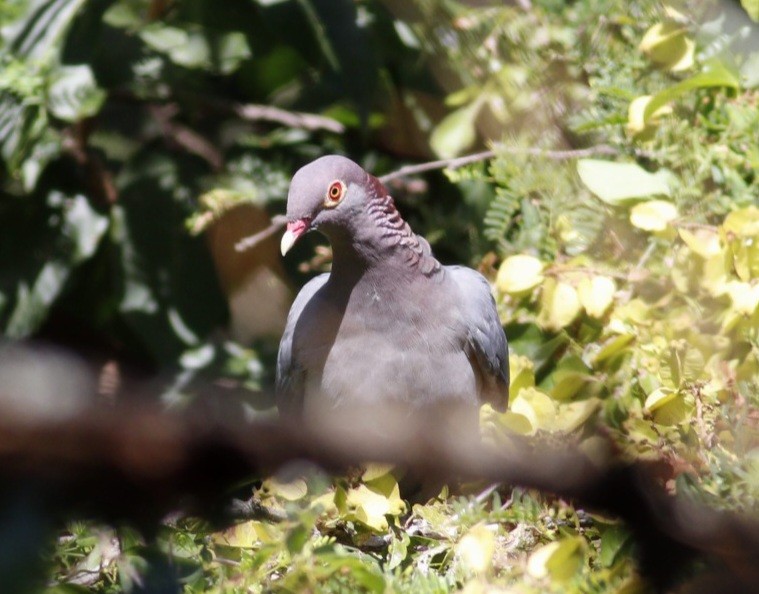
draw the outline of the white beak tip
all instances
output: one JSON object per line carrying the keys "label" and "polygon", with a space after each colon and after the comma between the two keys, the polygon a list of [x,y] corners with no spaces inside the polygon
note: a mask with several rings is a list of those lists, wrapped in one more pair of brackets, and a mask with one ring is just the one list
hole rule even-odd
{"label": "white beak tip", "polygon": [[285,256],[295,243],[297,239],[297,235],[288,229],[282,236],[280,246],[282,256]]}

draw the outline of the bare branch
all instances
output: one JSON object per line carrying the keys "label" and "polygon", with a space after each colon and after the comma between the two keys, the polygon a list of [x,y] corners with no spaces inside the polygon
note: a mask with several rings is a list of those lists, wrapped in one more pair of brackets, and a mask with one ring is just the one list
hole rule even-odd
{"label": "bare branch", "polygon": [[253,248],[285,226],[287,222],[285,215],[276,215],[272,217],[271,224],[264,229],[250,236],[243,238],[235,244],[235,250],[238,252],[242,252]]}
{"label": "bare branch", "polygon": [[378,178],[384,183],[396,178],[439,169],[456,169],[468,164],[486,160],[493,158],[499,154],[524,154],[556,160],[562,160],[602,155],[617,155],[620,151],[608,145],[600,145],[582,149],[552,150],[524,147],[508,147],[501,145],[494,149],[460,157],[438,160],[420,164],[405,166],[396,171]]}
{"label": "bare branch", "polygon": [[364,420],[335,414],[326,426],[263,422],[244,424],[240,422],[212,423],[206,416],[180,417],[152,409],[110,408],[87,412],[68,421],[23,425],[5,417],[0,425],[0,483],[35,490],[50,511],[60,518],[91,516],[111,521],[125,520],[146,530],[153,530],[169,512],[181,509],[223,525],[235,517],[268,517],[271,522],[283,519],[253,503],[230,507],[226,493],[233,486],[292,464],[313,463],[329,471],[341,471],[369,460],[403,465],[410,475],[424,480],[479,479],[539,489],[573,501],[579,506],[623,519],[635,536],[640,553],[641,572],[661,591],[679,579],[685,562],[698,555],[732,569],[734,579],[746,584],[759,584],[759,527],[755,521],[706,507],[684,497],[670,495],[658,484],[656,468],[649,463],[593,462],[577,448],[524,441],[516,437],[495,447],[482,443],[477,435],[440,429],[460,425],[460,414],[449,418],[437,410],[424,411],[412,418],[370,412]]}

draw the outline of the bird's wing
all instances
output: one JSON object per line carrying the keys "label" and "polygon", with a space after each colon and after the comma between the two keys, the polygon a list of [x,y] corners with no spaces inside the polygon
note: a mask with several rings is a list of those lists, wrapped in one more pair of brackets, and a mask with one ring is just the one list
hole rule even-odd
{"label": "bird's wing", "polygon": [[508,349],[507,340],[501,324],[488,281],[479,273],[469,268],[449,265],[446,269],[458,285],[464,300],[462,313],[467,330],[466,347],[470,360],[479,372],[483,381],[481,398],[499,408],[505,408],[508,403],[509,371]]}
{"label": "bird's wing", "polygon": [[294,333],[300,316],[312,297],[327,281],[329,274],[325,273],[310,280],[299,292],[290,310],[284,332],[281,339],[278,353],[276,371],[276,387],[277,405],[282,415],[299,415],[302,410],[303,402],[305,373],[297,358],[293,348]]}

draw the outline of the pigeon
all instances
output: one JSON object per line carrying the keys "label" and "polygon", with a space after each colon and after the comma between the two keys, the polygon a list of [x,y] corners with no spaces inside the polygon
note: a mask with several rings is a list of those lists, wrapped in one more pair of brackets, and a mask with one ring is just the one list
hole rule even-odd
{"label": "pigeon", "polygon": [[315,277],[301,289],[290,310],[278,352],[276,385],[277,405],[282,415],[315,420],[345,406],[400,406],[410,411],[450,404],[477,409],[485,401],[501,411],[507,406],[509,381],[508,346],[488,281],[477,271],[463,266],[443,266],[433,255],[428,241],[414,233],[401,216],[383,183],[348,158],[330,154],[299,168],[292,179],[287,200],[287,226],[280,243],[283,257],[303,234],[316,229],[328,238],[334,255],[330,272]]}

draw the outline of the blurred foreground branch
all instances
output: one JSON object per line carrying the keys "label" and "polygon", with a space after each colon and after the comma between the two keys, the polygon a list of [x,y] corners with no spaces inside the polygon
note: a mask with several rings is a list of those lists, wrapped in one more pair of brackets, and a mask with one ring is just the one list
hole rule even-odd
{"label": "blurred foreground branch", "polygon": [[210,423],[206,417],[169,415],[152,408],[125,408],[88,411],[68,421],[12,425],[7,418],[0,425],[0,485],[34,485],[50,514],[60,518],[85,515],[112,521],[127,521],[150,533],[164,515],[179,508],[220,524],[227,523],[228,490],[243,480],[268,475],[291,463],[309,462],[334,473],[368,461],[395,463],[422,480],[480,479],[537,489],[571,500],[583,508],[619,517],[629,525],[637,540],[642,573],[659,589],[672,585],[684,567],[684,562],[699,556],[718,567],[729,569],[737,588],[759,584],[759,527],[755,522],[705,507],[682,497],[669,496],[656,482],[655,468],[646,464],[594,463],[580,451],[516,439],[498,448],[482,444],[478,435],[453,434],[440,428],[456,426],[456,418],[436,409],[411,418],[384,410],[357,417],[337,416],[325,428],[283,423]]}

